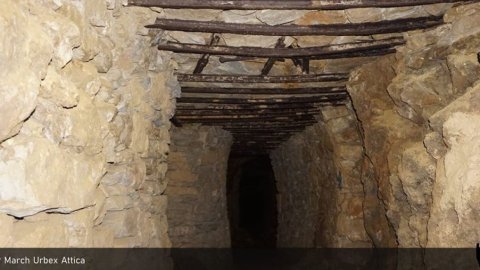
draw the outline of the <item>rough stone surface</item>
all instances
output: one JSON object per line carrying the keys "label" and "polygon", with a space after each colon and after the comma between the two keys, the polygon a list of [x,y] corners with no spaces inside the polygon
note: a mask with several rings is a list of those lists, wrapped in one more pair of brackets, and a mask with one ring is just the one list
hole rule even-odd
{"label": "rough stone surface", "polygon": [[171,151],[168,158],[169,167],[167,172],[168,186],[165,192],[168,197],[167,215],[169,226],[168,231],[173,247],[208,247],[223,248],[230,247],[230,239],[229,224],[227,212],[226,181],[228,158],[232,138],[229,133],[219,128],[192,125],[172,129],[172,140]]}
{"label": "rough stone surface", "polygon": [[283,247],[371,247],[371,241],[364,228],[364,215],[362,210],[363,198],[363,191],[360,179],[363,151],[359,134],[353,112],[345,107],[326,107],[322,112],[323,120],[287,141],[271,154],[272,162],[277,180],[277,185],[279,194],[277,200],[279,216],[278,221],[278,246]]}
{"label": "rough stone surface", "polygon": [[8,0],[0,2],[0,82],[0,113],[2,117],[0,128],[0,226],[7,231],[0,236],[0,247],[170,247],[167,230],[165,185],[166,157],[168,151],[170,119],[173,109],[173,90],[170,86],[171,71],[165,68],[170,63],[149,46],[153,37],[142,26],[155,19],[155,12],[144,8],[126,8],[117,1],[53,1]]}
{"label": "rough stone surface", "polygon": [[477,95],[478,87],[478,60],[476,56],[479,41],[478,26],[473,25],[480,13],[478,3],[449,8],[444,19],[450,23],[432,30],[413,32],[405,35],[408,44],[401,48],[395,57],[384,57],[373,63],[367,64],[353,72],[348,87],[361,128],[367,158],[362,179],[366,197],[371,189],[371,203],[364,203],[364,213],[378,212],[374,215],[366,214],[366,228],[376,246],[425,247],[470,247],[475,245],[479,230],[475,227],[477,186],[472,179],[478,174],[475,153],[478,137],[474,132],[478,117]]}

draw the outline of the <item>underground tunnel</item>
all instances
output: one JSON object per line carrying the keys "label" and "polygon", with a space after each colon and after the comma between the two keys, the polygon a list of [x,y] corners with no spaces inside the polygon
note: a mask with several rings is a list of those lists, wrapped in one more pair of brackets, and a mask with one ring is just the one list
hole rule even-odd
{"label": "underground tunnel", "polygon": [[[343,249],[472,248],[480,241],[480,59],[480,1],[432,0],[375,1],[371,0],[200,1],[186,0],[1,0],[0,5],[0,223],[0,248],[135,248],[229,250]],[[450,256],[435,256],[423,253],[409,261],[413,266],[459,262]],[[468,259],[460,269],[474,269]]]}
{"label": "underground tunnel", "polygon": [[229,159],[227,173],[227,198],[232,248],[275,248],[276,244],[277,209],[276,200],[277,193],[274,173],[268,156],[261,156],[246,158],[231,156]]}

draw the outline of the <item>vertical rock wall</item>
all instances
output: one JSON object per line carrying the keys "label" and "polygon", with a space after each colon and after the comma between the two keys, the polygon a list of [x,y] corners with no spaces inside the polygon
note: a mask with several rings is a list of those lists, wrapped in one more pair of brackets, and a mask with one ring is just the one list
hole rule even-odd
{"label": "vertical rock wall", "polygon": [[226,179],[228,160],[232,139],[231,134],[219,128],[194,125],[190,125],[179,128],[174,128],[171,133],[172,139],[171,152],[168,158],[168,167],[167,178],[169,183],[166,192],[168,199],[167,215],[169,227],[168,231],[173,247],[206,247],[223,248],[230,247],[230,241],[229,224],[227,212]]}
{"label": "vertical rock wall", "polygon": [[480,64],[477,58],[480,42],[480,4],[471,4],[452,8],[445,15],[446,25],[424,32],[413,32],[406,35],[407,43],[394,57],[386,57],[374,63],[363,66],[353,73],[349,85],[349,91],[362,128],[367,158],[364,169],[371,172],[363,177],[366,190],[371,190],[371,197],[378,196],[379,200],[372,199],[373,203],[364,205],[365,213],[379,213],[366,220],[367,230],[376,244],[391,246],[392,241],[396,241],[400,247],[473,247],[480,236],[480,231],[477,225],[479,208],[478,159],[478,148],[479,138],[476,133],[480,110],[478,103]]}
{"label": "vertical rock wall", "polygon": [[359,175],[363,157],[363,150],[354,115],[347,107],[324,108],[322,115],[322,120],[302,133],[294,136],[271,154],[272,162],[277,180],[279,196],[277,200],[279,216],[278,221],[278,246],[283,247],[366,247],[371,246],[371,242],[364,228],[364,220],[362,208],[363,200],[363,190]]}
{"label": "vertical rock wall", "polygon": [[50,0],[5,0],[0,2],[0,105],[0,228],[0,247],[130,247],[134,246],[157,247],[169,247],[165,214],[166,196],[162,195],[166,185],[165,175],[169,138],[169,118],[173,111],[171,74],[167,67],[168,61],[160,57],[151,43],[152,38],[143,26],[155,20],[155,13],[147,9],[124,7],[119,0],[54,1]]}

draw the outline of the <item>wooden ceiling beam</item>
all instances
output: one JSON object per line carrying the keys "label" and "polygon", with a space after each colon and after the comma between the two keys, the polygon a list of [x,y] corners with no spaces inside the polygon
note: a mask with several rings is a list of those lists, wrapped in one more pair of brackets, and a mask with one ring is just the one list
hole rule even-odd
{"label": "wooden ceiling beam", "polygon": [[[331,59],[329,60],[338,59],[363,57],[381,56],[397,52],[395,48],[392,47],[390,48],[377,49],[373,50],[361,51],[342,53],[338,53],[320,56],[315,56],[309,57],[309,60],[322,60]],[[246,57],[242,56],[236,57],[225,57],[221,56],[218,61],[221,63],[231,62],[244,61],[259,61],[262,59],[259,57]],[[297,66],[302,66],[301,60],[295,58],[291,58]]]}
{"label": "wooden ceiling beam", "polygon": [[298,109],[279,109],[267,110],[263,109],[257,110],[177,110],[175,114],[177,116],[201,116],[205,117],[214,116],[224,116],[247,115],[295,115],[308,114],[306,113],[312,114],[316,114],[320,113],[321,109],[319,108],[300,108]]}
{"label": "wooden ceiling beam", "polygon": [[338,100],[334,101],[322,101],[318,102],[298,103],[288,104],[290,103],[264,104],[213,104],[191,103],[177,103],[177,109],[192,110],[246,110],[269,109],[293,109],[306,107],[335,106],[342,106],[348,103],[348,100]]}
{"label": "wooden ceiling beam", "polygon": [[[349,57],[358,57],[358,54],[364,54],[368,52],[372,54],[379,50],[390,49],[396,46],[405,44],[404,38],[387,38],[389,39],[372,40],[323,46],[300,48],[283,48],[279,47],[273,48],[251,47],[243,46],[244,47],[221,46],[204,45],[173,42],[168,42],[158,45],[158,49],[180,53],[216,55],[224,55],[263,58],[274,58],[269,63],[273,66],[274,60],[278,58],[306,58],[310,57],[315,58],[329,59],[331,57],[336,59],[338,54],[344,58]],[[270,65],[266,65],[267,69]],[[266,73],[261,75],[266,76]]]}
{"label": "wooden ceiling beam", "polygon": [[326,93],[335,92],[346,92],[347,88],[344,86],[334,86],[330,87],[321,87],[299,88],[229,88],[207,87],[182,87],[181,92],[191,94],[237,94],[260,95],[305,95]]}
{"label": "wooden ceiling beam", "polygon": [[211,74],[176,74],[178,82],[201,82],[224,83],[297,83],[320,82],[346,82],[349,77],[349,73],[332,73],[330,74],[321,74],[301,75],[279,76],[267,76],[245,75],[233,75]]}
{"label": "wooden ceiling beam", "polygon": [[272,98],[227,98],[205,97],[185,97],[177,98],[177,103],[193,103],[216,104],[281,104],[285,103],[289,104],[296,103],[306,103],[326,101],[330,101],[343,100],[349,97],[346,93],[333,93],[329,94],[324,94],[315,96],[301,97]]}
{"label": "wooden ceiling beam", "polygon": [[154,24],[145,26],[148,28],[177,31],[192,32],[217,33],[225,33],[247,35],[280,36],[365,36],[380,34],[386,34],[406,32],[411,30],[424,29],[437,26],[443,23],[443,16],[428,16],[426,17],[406,18],[391,20],[387,20],[376,22],[354,23],[332,24],[302,25],[278,25],[256,24],[234,23],[228,23],[216,21],[201,21],[157,18]]}
{"label": "wooden ceiling beam", "polygon": [[139,6],[169,8],[207,9],[214,9],[227,10],[231,9],[246,10],[271,9],[278,10],[290,10],[294,9],[311,10],[341,10],[355,8],[377,7],[384,8],[414,6],[442,3],[446,3],[469,2],[470,1],[448,0],[282,0],[284,1],[273,0],[200,0],[129,0],[128,5]]}

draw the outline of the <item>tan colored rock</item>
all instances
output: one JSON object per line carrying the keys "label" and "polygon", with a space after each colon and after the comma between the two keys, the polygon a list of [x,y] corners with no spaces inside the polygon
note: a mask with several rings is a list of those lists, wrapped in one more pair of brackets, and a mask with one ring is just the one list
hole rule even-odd
{"label": "tan colored rock", "polygon": [[71,20],[76,26],[80,32],[80,46],[73,51],[74,58],[83,61],[89,61],[93,59],[99,52],[99,48],[97,47],[99,36],[91,25],[85,13],[86,7],[96,2],[100,4],[102,2],[89,0],[89,1],[84,2],[76,4],[67,2],[63,4],[61,8],[58,9],[58,12]]}
{"label": "tan colored rock", "polygon": [[478,182],[478,176],[480,171],[478,150],[480,146],[478,134],[480,119],[480,114],[468,114],[454,111],[444,124],[444,136],[449,148],[445,158],[441,159],[438,164],[436,183],[433,192],[433,203],[431,215],[428,225],[428,247],[467,247],[474,246],[479,236],[477,208],[480,189]]}
{"label": "tan colored rock", "polygon": [[23,136],[18,136],[4,143],[4,148],[0,150],[1,161],[0,168],[0,211],[18,217],[29,216],[47,209],[68,213],[94,204],[94,198],[95,190],[104,172],[103,158],[101,156],[91,157],[61,148],[45,139],[39,138],[27,138]]}
{"label": "tan colored rock", "polygon": [[57,105],[66,108],[71,108],[77,106],[79,101],[79,97],[78,88],[69,80],[65,78],[58,74],[54,67],[50,66],[48,70],[46,78],[41,82],[40,97],[51,100]]}
{"label": "tan colored rock", "polygon": [[79,61],[75,61],[65,67],[63,71],[62,75],[68,77],[76,86],[79,90],[84,91],[88,94],[93,97],[98,93],[100,89],[102,84],[96,68],[94,64],[88,63],[84,63]]}
{"label": "tan colored rock", "polygon": [[28,12],[24,7],[15,1],[8,0],[0,2],[0,27],[2,30],[0,36],[2,41],[0,44],[0,77],[2,82],[0,85],[0,94],[2,98],[0,102],[0,115],[2,115],[2,120],[0,126],[0,142],[16,134],[20,129],[24,120],[30,116],[36,105],[36,99],[39,92],[40,80],[44,78],[48,64],[52,58],[53,52],[53,46],[48,36],[36,22],[30,19]]}
{"label": "tan colored rock", "polygon": [[108,129],[106,121],[101,118],[94,105],[90,99],[81,93],[80,96],[80,101],[77,107],[70,109],[59,108],[45,100],[42,100],[41,104],[37,109],[34,118],[45,125],[44,135],[52,141],[72,148],[79,152],[85,151],[90,154],[97,154],[101,152],[103,147],[103,138],[107,136]]}

